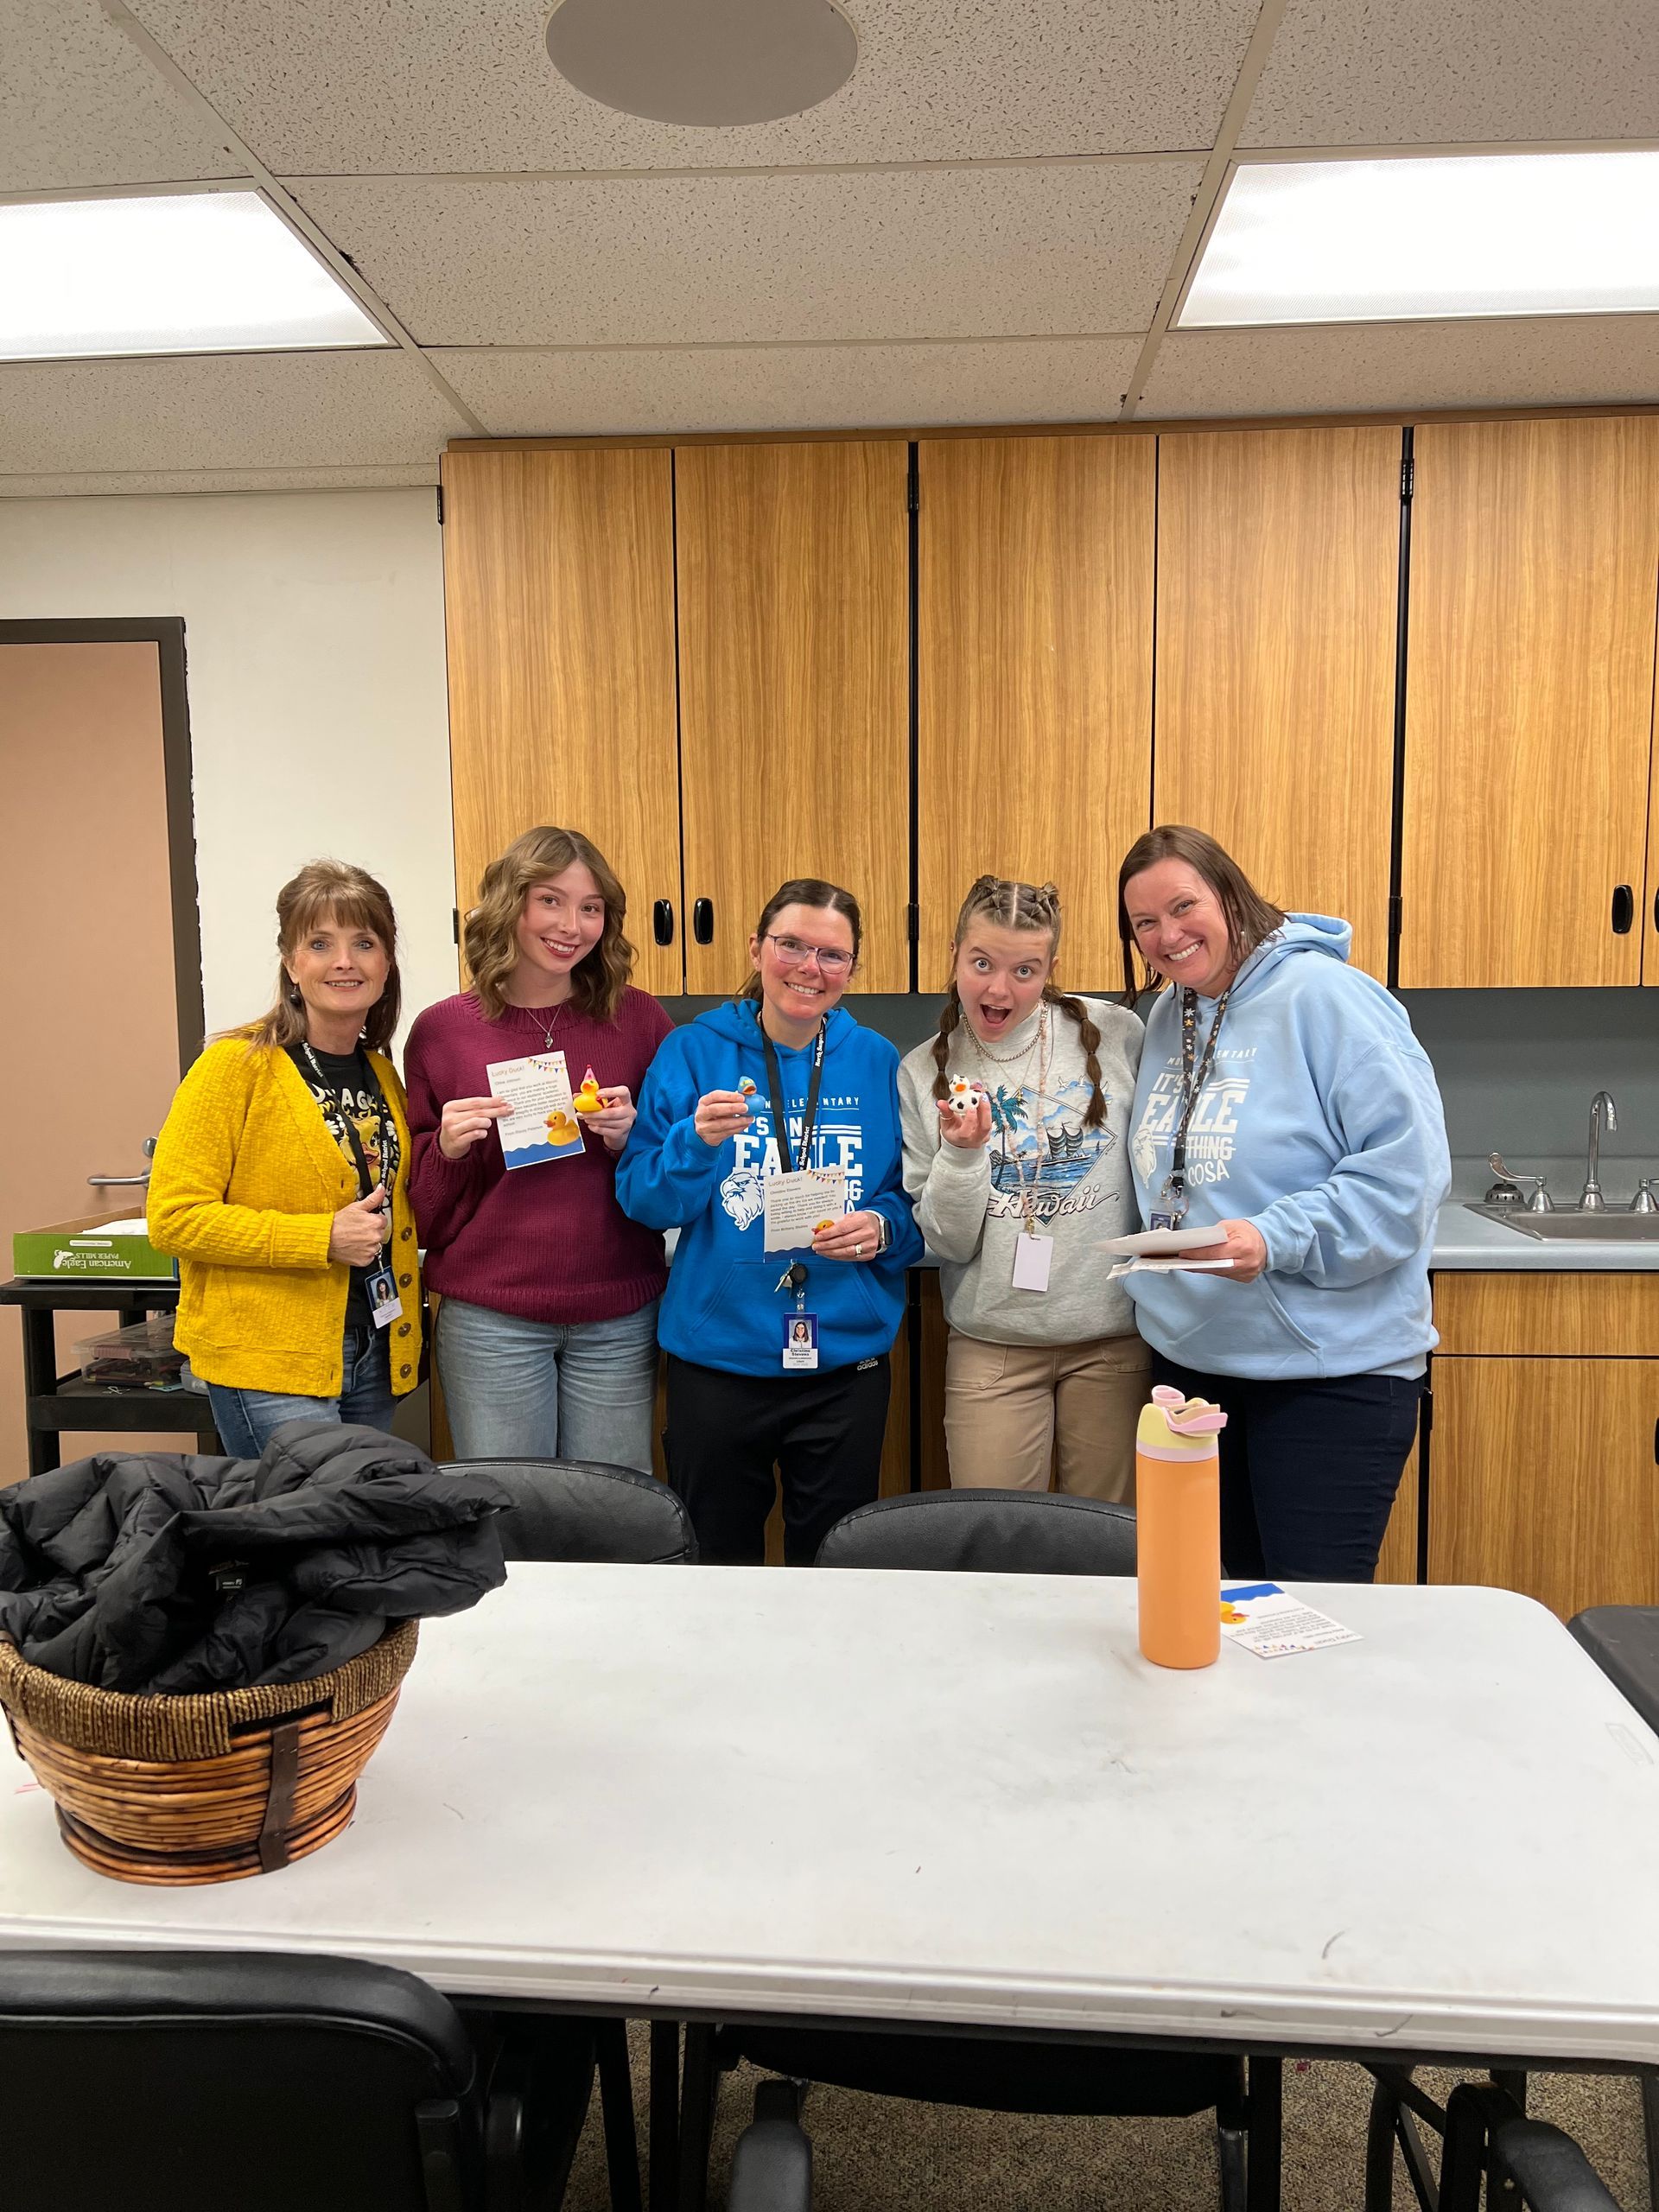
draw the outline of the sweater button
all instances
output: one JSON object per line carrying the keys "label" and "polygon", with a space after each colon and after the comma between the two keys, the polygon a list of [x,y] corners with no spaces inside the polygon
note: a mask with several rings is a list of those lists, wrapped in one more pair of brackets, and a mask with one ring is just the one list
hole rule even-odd
{"label": "sweater button", "polygon": [[411,1371],[410,1364],[405,1363],[399,1367],[399,1378],[405,1378],[409,1376]]}
{"label": "sweater button", "polygon": [[411,1236],[411,1229],[405,1225],[399,1232],[401,1240],[407,1241]]}
{"label": "sweater button", "polygon": [[411,1330],[411,1325],[408,1322],[399,1323],[398,1331],[399,1336],[408,1336]]}
{"label": "sweater button", "polygon": [[398,1277],[400,1287],[407,1287],[411,1284],[413,1278],[410,1273],[405,1272]]}

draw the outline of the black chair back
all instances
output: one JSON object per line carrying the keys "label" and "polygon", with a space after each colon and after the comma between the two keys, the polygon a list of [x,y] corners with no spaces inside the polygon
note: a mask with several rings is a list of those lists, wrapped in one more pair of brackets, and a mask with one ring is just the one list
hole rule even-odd
{"label": "black chair back", "polygon": [[23,2212],[292,2212],[295,2206],[350,2206],[353,2212],[411,2212],[476,2202],[479,2155],[474,2045],[454,2008],[425,1982],[402,1972],[349,1960],[232,1953],[33,1951],[0,1953],[0,2200]]}
{"label": "black chair back", "polygon": [[1582,1611],[1567,1622],[1568,1632],[1578,1641],[1650,1728],[1659,1731],[1659,1607],[1632,1605],[1603,1605]]}
{"label": "black chair back", "polygon": [[696,1560],[696,1545],[689,1516],[680,1499],[664,1484],[629,1468],[601,1463],[558,1459],[485,1459],[447,1464],[445,1472],[486,1471],[512,1491],[516,1503],[497,1516],[506,1560],[613,1563],[686,1563]]}
{"label": "black chair back", "polygon": [[1007,1573],[1128,1575],[1135,1571],[1135,1518],[1131,1509],[1103,1502],[1036,1491],[969,1489],[929,1491],[887,1498],[845,1516],[826,1535],[817,1555],[817,1567]]}

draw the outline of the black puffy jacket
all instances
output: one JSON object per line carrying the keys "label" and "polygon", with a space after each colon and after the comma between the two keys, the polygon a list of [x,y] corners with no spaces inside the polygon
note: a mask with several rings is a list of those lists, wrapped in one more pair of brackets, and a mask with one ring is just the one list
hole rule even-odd
{"label": "black puffy jacket", "polygon": [[29,1662],[66,1678],[131,1693],[193,1693],[302,1680],[343,1664],[377,1641],[391,1621],[464,1611],[505,1578],[495,1510],[512,1503],[511,1494],[487,1475],[440,1471],[423,1452],[372,1428],[293,1422],[276,1432],[258,1462],[160,1453],[99,1453],[0,1491],[0,1634],[12,1638]]}

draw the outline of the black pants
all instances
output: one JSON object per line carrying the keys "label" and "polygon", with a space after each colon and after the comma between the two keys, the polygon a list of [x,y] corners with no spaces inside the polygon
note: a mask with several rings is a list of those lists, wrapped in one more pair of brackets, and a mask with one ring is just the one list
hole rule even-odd
{"label": "black pants", "polygon": [[753,1377],[717,1370],[668,1356],[664,1455],[671,1484],[689,1510],[702,1559],[713,1564],[759,1564],[764,1560],[766,1525],[774,1497],[774,1464],[781,1476],[787,1564],[810,1565],[823,1537],[839,1518],[876,1498],[890,1386],[888,1358],[822,1371]]}
{"label": "black pants", "polygon": [[1154,1350],[1151,1379],[1221,1404],[1230,1419],[1220,1436],[1221,1545],[1224,1570],[1230,1578],[1265,1575],[1277,1580],[1370,1581],[1416,1425],[1422,1380],[1376,1375],[1272,1382],[1201,1373],[1177,1365]]}

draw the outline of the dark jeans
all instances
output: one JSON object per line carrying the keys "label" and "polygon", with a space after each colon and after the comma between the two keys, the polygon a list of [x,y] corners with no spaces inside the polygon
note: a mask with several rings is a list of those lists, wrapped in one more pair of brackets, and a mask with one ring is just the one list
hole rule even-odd
{"label": "dark jeans", "polygon": [[1414,1435],[1422,1380],[1376,1375],[1273,1382],[1205,1374],[1176,1365],[1154,1349],[1151,1379],[1219,1403],[1230,1418],[1220,1436],[1221,1543],[1224,1570],[1230,1579],[1268,1576],[1274,1580],[1370,1582],[1402,1471]]}
{"label": "dark jeans", "polygon": [[890,1386],[889,1359],[822,1371],[754,1377],[717,1370],[668,1356],[664,1452],[670,1483],[689,1510],[702,1560],[714,1564],[760,1564],[765,1557],[765,1528],[774,1498],[774,1464],[781,1478],[787,1564],[810,1565],[828,1529],[847,1513],[876,1499]]}

